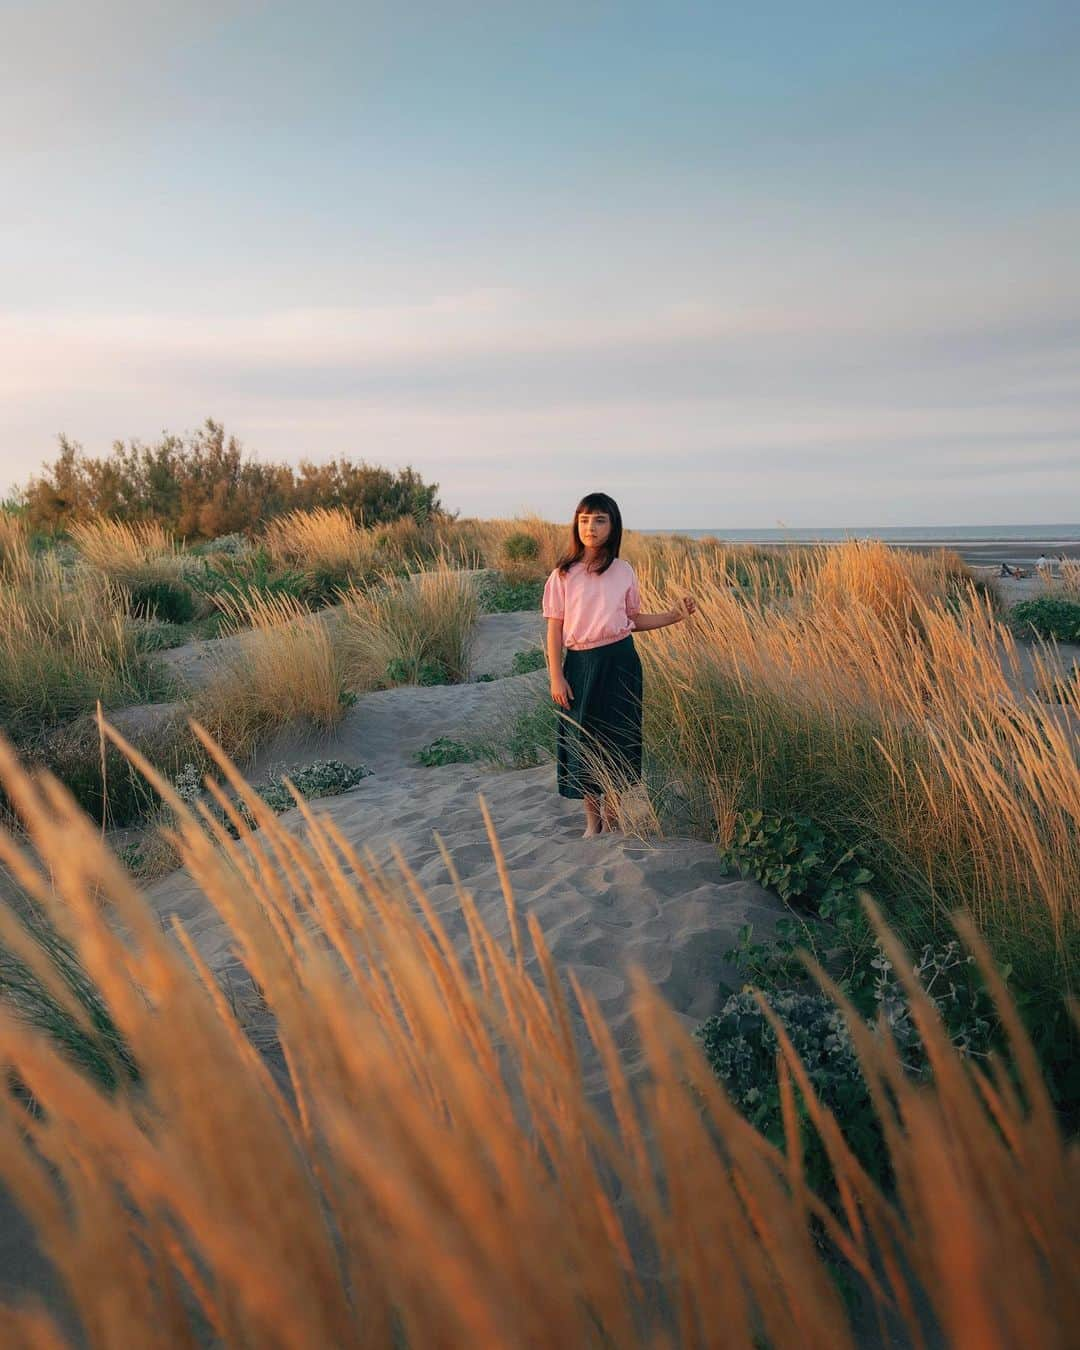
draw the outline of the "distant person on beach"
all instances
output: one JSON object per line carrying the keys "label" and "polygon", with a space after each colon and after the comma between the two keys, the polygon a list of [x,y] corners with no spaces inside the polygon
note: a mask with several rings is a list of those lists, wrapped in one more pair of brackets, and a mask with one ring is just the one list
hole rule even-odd
{"label": "distant person on beach", "polygon": [[607,493],[589,493],[577,504],[571,525],[569,547],[547,579],[541,608],[547,621],[547,660],[552,700],[562,709],[557,728],[557,783],[560,796],[584,801],[586,825],[583,838],[618,829],[618,796],[611,784],[627,785],[640,779],[642,752],[642,666],[631,635],[683,621],[697,610],[693,597],[683,596],[674,610],[653,614],[642,613],[637,579],[632,567],[619,556],[623,527],[619,506]]}
{"label": "distant person on beach", "polygon": [[1041,577],[1048,575],[1052,572],[1052,564],[1045,554],[1040,554],[1034,565],[1036,570]]}

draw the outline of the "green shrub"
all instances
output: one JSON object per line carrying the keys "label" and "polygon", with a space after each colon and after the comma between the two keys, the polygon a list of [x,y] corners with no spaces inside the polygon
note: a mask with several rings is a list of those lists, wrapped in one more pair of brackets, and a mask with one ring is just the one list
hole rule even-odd
{"label": "green shrub", "polygon": [[505,612],[534,611],[540,608],[544,585],[544,581],[513,580],[500,573],[487,573],[478,581],[478,596],[482,612],[488,613]]}
{"label": "green shrub", "polygon": [[507,537],[503,544],[503,554],[510,562],[530,561],[538,558],[540,551],[539,541],[533,536],[524,532],[515,532]]}
{"label": "green shrub", "polygon": [[163,623],[183,624],[190,621],[196,613],[196,599],[192,588],[183,582],[158,579],[149,579],[129,584],[126,589],[130,597],[130,614],[136,618],[156,620]]}
{"label": "green shrub", "polygon": [[283,781],[287,776],[304,799],[314,799],[343,794],[350,790],[372,772],[363,765],[350,766],[336,760],[320,760],[276,776],[264,783],[255,786],[255,791],[277,814],[295,807],[295,798]]}
{"label": "green shrub", "polygon": [[[277,774],[262,783],[252,785],[253,790],[277,815],[296,807],[295,797],[284,781],[287,777],[302,797],[308,800],[340,795],[350,790],[372,772],[363,765],[349,766],[338,760],[317,760],[309,764]],[[194,809],[200,801],[205,801],[213,815],[235,836],[237,831],[216,802],[204,796],[203,770],[198,763],[188,761],[174,776],[174,786],[181,799]],[[254,827],[256,822],[245,802],[239,801],[236,807],[249,826]]]}
{"label": "green shrub", "polygon": [[[784,989],[762,995],[787,1032],[821,1102],[834,1112],[849,1145],[870,1173],[885,1186],[890,1180],[881,1131],[844,1017],[834,1002],[820,992],[804,993]],[[695,1032],[714,1071],[742,1113],[777,1146],[784,1146],[784,1130],[776,1070],[777,1038],[752,993],[745,991],[729,996],[718,1014],[710,1018]],[[989,1001],[983,990],[967,975],[974,958],[962,955],[956,940],[940,949],[927,945],[913,970],[941,1016],[960,1055],[985,1058],[994,1032]],[[884,951],[875,943],[871,1008],[867,1019],[873,1026],[883,1020],[898,1048],[906,1071],[916,1079],[929,1078],[930,1066],[903,990]],[[825,1150],[811,1123],[802,1094],[796,1093],[809,1183],[817,1190],[829,1190],[832,1172]]]}
{"label": "green shrub", "polygon": [[355,584],[360,585],[368,578],[349,569],[325,567],[318,567],[305,572],[299,590],[300,597],[311,610],[318,610],[340,602],[340,592]]}
{"label": "green shrub", "polygon": [[194,544],[189,551],[192,556],[201,557],[217,554],[223,554],[233,556],[238,556],[251,552],[252,544],[249,538],[241,533],[236,532],[219,536],[213,539]]}
{"label": "green shrub", "polygon": [[738,813],[732,842],[719,850],[724,863],[753,878],[795,909],[778,921],[769,942],[753,943],[753,925],[741,927],[738,945],[724,955],[756,983],[771,987],[805,982],[805,969],[797,952],[805,947],[831,968],[840,985],[855,1001],[867,985],[874,942],[859,901],[859,891],[873,881],[873,873],[860,863],[855,850],[830,845],[821,830],[808,817],[766,813],[758,810]]}
{"label": "green shrub", "polygon": [[435,686],[451,683],[450,673],[443,662],[437,658],[412,658],[398,657],[388,663],[386,671],[386,681],[390,686],[405,685]]}
{"label": "green shrub", "polygon": [[284,594],[303,600],[310,582],[302,571],[281,566],[273,561],[265,549],[257,548],[236,556],[222,555],[188,576],[189,583],[195,590],[212,599],[218,596],[244,600],[259,596],[271,596]]}
{"label": "green shrub", "polygon": [[440,736],[428,745],[414,752],[414,758],[418,763],[430,767],[454,763],[474,761],[479,755],[475,748],[462,742],[446,736]]}
{"label": "green shrub", "polygon": [[153,653],[171,649],[181,645],[189,640],[189,631],[186,626],[173,623],[163,623],[155,621],[137,623],[134,629],[134,637],[136,650],[142,653]]}
{"label": "green shrub", "polygon": [[807,817],[765,813],[760,810],[738,812],[732,843],[720,849],[723,860],[736,867],[744,877],[750,875],[785,901],[798,900],[828,918],[841,909],[846,910],[857,904],[857,892],[871,881],[873,874],[858,861],[854,849],[839,851],[828,844],[821,829]]}
{"label": "green shrub", "polygon": [[59,455],[17,495],[31,527],[58,533],[72,520],[106,517],[126,522],[157,521],[181,538],[214,540],[259,527],[273,516],[311,507],[345,508],[359,524],[374,525],[410,516],[418,521],[442,515],[436,484],[425,483],[411,466],[395,471],[343,458],[297,466],[252,459],[234,437],[227,437],[221,424],[208,419],[204,426],[184,437],[165,434],[157,444],[115,441],[111,453],[99,458],[86,456],[78,444],[61,435]]}
{"label": "green shrub", "polygon": [[1047,595],[1016,604],[1009,613],[1009,620],[1012,627],[1021,634],[1032,634],[1047,639],[1070,642],[1080,642],[1080,603],[1057,596]]}
{"label": "green shrub", "polygon": [[136,650],[145,653],[153,653],[171,649],[193,641],[215,639],[221,636],[221,629],[226,617],[222,612],[216,610],[211,614],[184,624],[149,621],[134,624],[134,637]]}
{"label": "green shrub", "polygon": [[[120,827],[139,823],[153,816],[160,806],[160,797],[113,743],[106,742],[103,777],[101,745],[96,720],[86,715],[45,736],[39,737],[21,749],[29,766],[47,769],[60,780],[87,814],[110,827]],[[187,760],[206,764],[206,755],[182,719],[178,717],[149,731],[129,733],[128,738],[166,777],[172,777]],[[0,790],[0,806],[6,801]]]}
{"label": "green shrub", "polygon": [[[769,992],[764,997],[785,1028],[820,1100],[838,1114],[847,1142],[880,1181],[886,1155],[879,1126],[842,1011],[823,993]],[[779,1041],[752,994],[748,991],[730,995],[719,1012],[695,1031],[709,1064],[736,1106],[773,1145],[784,1146],[784,1131],[776,1069]],[[831,1172],[825,1152],[808,1119],[805,1104],[800,1094],[798,1103],[808,1181],[818,1191],[826,1187]]]}
{"label": "green shrub", "polygon": [[531,672],[546,667],[546,658],[543,649],[539,647],[533,647],[515,653],[512,663],[511,674],[517,675]]}

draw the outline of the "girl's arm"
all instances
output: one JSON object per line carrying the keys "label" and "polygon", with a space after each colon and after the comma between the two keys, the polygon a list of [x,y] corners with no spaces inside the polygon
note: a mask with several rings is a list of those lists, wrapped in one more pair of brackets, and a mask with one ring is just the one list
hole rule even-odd
{"label": "girl's arm", "polygon": [[550,679],[562,672],[563,642],[563,620],[559,618],[548,618],[546,628],[546,643],[547,667]]}
{"label": "girl's arm", "polygon": [[665,627],[681,621],[686,616],[677,610],[651,614],[647,613],[639,613],[633,621],[635,631],[646,631]]}
{"label": "girl's arm", "polygon": [[546,648],[551,696],[557,704],[568,710],[573,698],[572,690],[562,671],[563,643],[563,618],[549,617],[547,621]]}

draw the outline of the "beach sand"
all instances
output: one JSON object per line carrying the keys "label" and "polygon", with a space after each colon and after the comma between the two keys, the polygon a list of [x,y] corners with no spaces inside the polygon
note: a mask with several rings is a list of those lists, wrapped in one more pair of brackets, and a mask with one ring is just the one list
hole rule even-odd
{"label": "beach sand", "polygon": [[[632,1049],[627,967],[639,965],[691,1027],[716,1010],[721,980],[738,988],[738,973],[722,959],[744,923],[754,923],[755,933],[768,934],[785,908],[755,883],[725,875],[714,846],[700,841],[614,834],[583,839],[583,805],[557,796],[553,764],[508,771],[475,762],[423,768],[413,762],[413,752],[437,738],[493,735],[547,687],[544,670],[487,683],[389,689],[361,697],[332,736],[311,737],[293,728],[263,748],[252,769],[251,778],[330,754],[351,764],[363,763],[372,773],[346,795],[313,801],[315,815],[329,815],[351,844],[391,867],[395,845],[418,877],[455,941],[464,953],[468,937],[454,886],[433,835],[439,833],[492,934],[505,941],[508,928],[501,887],[477,796],[482,793],[490,809],[521,913],[534,913],[564,974],[570,970],[596,995],[620,1044]],[[243,984],[245,978],[229,953],[229,935],[187,875],[180,870],[148,886],[147,899],[162,917],[177,913],[212,968]],[[280,817],[288,828],[304,830],[298,811]]]}

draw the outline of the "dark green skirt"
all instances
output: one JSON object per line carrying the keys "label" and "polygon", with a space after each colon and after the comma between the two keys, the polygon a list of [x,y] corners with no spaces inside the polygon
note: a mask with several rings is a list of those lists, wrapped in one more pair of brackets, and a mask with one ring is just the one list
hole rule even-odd
{"label": "dark green skirt", "polygon": [[569,711],[559,709],[557,736],[557,783],[560,796],[579,799],[585,796],[600,796],[604,782],[590,756],[590,751],[620,787],[640,780],[642,755],[642,667],[631,634],[616,642],[584,650],[567,650],[562,669],[573,695]]}

